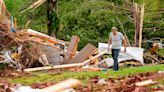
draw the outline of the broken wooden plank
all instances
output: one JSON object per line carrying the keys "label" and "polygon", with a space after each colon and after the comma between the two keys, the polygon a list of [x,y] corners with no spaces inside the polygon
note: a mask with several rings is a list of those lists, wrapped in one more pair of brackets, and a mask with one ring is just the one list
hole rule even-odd
{"label": "broken wooden plank", "polygon": [[70,59],[70,63],[80,63],[89,58],[89,56],[90,56],[99,49],[96,48],[96,47],[91,44],[88,44],[76,55],[75,56],[71,61]]}
{"label": "broken wooden plank", "polygon": [[78,43],[80,39],[78,36],[72,36],[71,40],[68,47],[67,51],[65,55],[64,62],[62,63],[69,63],[69,61],[73,58],[76,53],[78,47]]}
{"label": "broken wooden plank", "polygon": [[50,46],[54,48],[59,49],[62,51],[64,49],[61,49],[61,48],[54,45],[53,43],[49,42],[45,42],[45,40],[39,38],[33,37],[29,37],[31,38],[27,39],[27,41],[30,41],[35,43],[38,44],[46,46]]}
{"label": "broken wooden plank", "polygon": [[84,61],[83,63],[72,64],[68,64],[53,66],[42,67],[30,68],[25,69],[22,71],[29,72],[35,71],[46,70],[53,69],[66,68],[79,67],[83,66],[89,63],[93,60],[107,53],[109,51],[106,50],[102,52],[89,59]]}

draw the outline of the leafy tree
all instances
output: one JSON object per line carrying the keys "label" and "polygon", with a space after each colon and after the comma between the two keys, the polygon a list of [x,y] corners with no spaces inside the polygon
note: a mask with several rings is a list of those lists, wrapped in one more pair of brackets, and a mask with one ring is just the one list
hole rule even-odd
{"label": "leafy tree", "polygon": [[[98,42],[107,42],[108,38],[108,35],[111,30],[111,27],[114,26],[118,27],[119,31],[123,32],[122,31],[122,29],[118,21],[119,19],[130,41],[133,42],[134,38],[134,23],[132,15],[132,11],[133,1],[139,3],[140,5],[143,4],[145,5],[144,26],[143,24],[143,39],[148,39],[154,37],[159,37],[164,38],[164,13],[163,15],[164,1],[162,0],[58,0],[56,14],[53,13],[52,22],[53,27],[50,29],[56,30],[55,33],[56,37],[60,39],[66,40],[70,40],[70,39],[72,35],[76,35],[80,36],[81,39],[79,47],[81,48],[90,41],[93,44],[97,45]],[[48,33],[47,26],[47,18],[46,13],[47,7],[46,3],[45,3],[38,8],[31,12],[27,12],[23,14],[20,14],[19,12],[30,5],[37,0],[4,0],[6,3],[8,9],[11,13],[13,15],[17,18],[18,22],[19,29],[25,28],[25,24],[26,24],[28,20],[31,20],[29,27],[35,30],[38,30],[45,33]]]}

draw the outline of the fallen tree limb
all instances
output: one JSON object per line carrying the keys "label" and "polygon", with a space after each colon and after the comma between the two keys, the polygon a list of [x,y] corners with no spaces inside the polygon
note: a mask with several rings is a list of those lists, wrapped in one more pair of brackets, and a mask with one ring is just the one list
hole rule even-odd
{"label": "fallen tree limb", "polygon": [[35,2],[27,8],[19,13],[23,13],[29,10],[34,9],[35,9],[41,5],[45,2],[47,1],[45,0],[38,0]]}
{"label": "fallen tree limb", "polygon": [[23,71],[28,72],[36,71],[45,70],[53,69],[66,68],[79,67],[83,66],[87,64],[93,60],[103,55],[109,51],[106,50],[104,51],[103,52],[98,54],[90,59],[87,60],[82,63],[71,64],[67,64],[54,66],[41,67],[33,68],[28,68],[23,70]]}
{"label": "fallen tree limb", "polygon": [[129,40],[124,29],[122,24],[118,17],[116,15],[116,18],[120,25],[123,31],[125,38],[127,41],[128,48],[129,47],[131,47],[130,41]]}

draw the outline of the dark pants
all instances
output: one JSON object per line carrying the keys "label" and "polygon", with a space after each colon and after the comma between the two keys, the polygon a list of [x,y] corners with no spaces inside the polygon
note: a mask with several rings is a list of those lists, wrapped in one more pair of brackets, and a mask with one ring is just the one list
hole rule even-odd
{"label": "dark pants", "polygon": [[114,61],[113,70],[119,70],[118,60],[118,56],[120,51],[120,49],[112,49],[112,56]]}

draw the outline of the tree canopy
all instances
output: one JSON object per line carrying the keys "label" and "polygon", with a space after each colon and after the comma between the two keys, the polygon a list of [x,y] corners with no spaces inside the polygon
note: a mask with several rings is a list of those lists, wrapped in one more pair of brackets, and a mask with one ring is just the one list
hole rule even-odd
{"label": "tree canopy", "polygon": [[[133,4],[134,2],[140,4],[140,5],[144,4],[145,6],[145,11],[143,29],[143,39],[148,39],[154,37],[159,37],[164,38],[164,1],[162,0],[58,0],[57,5],[57,16],[59,20],[54,27],[59,27],[57,32],[56,33],[57,38],[65,40],[70,40],[71,36],[74,35],[78,35],[81,39],[79,47],[80,48],[87,44],[86,43],[90,42],[95,45],[99,42],[107,42],[108,38],[108,35],[111,30],[111,27],[114,26],[118,27],[119,31],[122,31],[124,29],[131,43],[134,39],[134,23],[132,15],[132,10]],[[41,5],[40,7],[32,11],[28,11],[20,15],[20,11],[26,8],[36,0],[4,0],[6,4],[8,9],[11,13],[12,15],[16,17],[18,21],[17,21],[19,29],[25,28],[25,26],[28,20],[32,21],[31,22],[28,28],[31,28],[42,32],[47,33],[46,11],[46,4]],[[123,26],[122,30],[120,23],[117,21],[120,21]]]}

